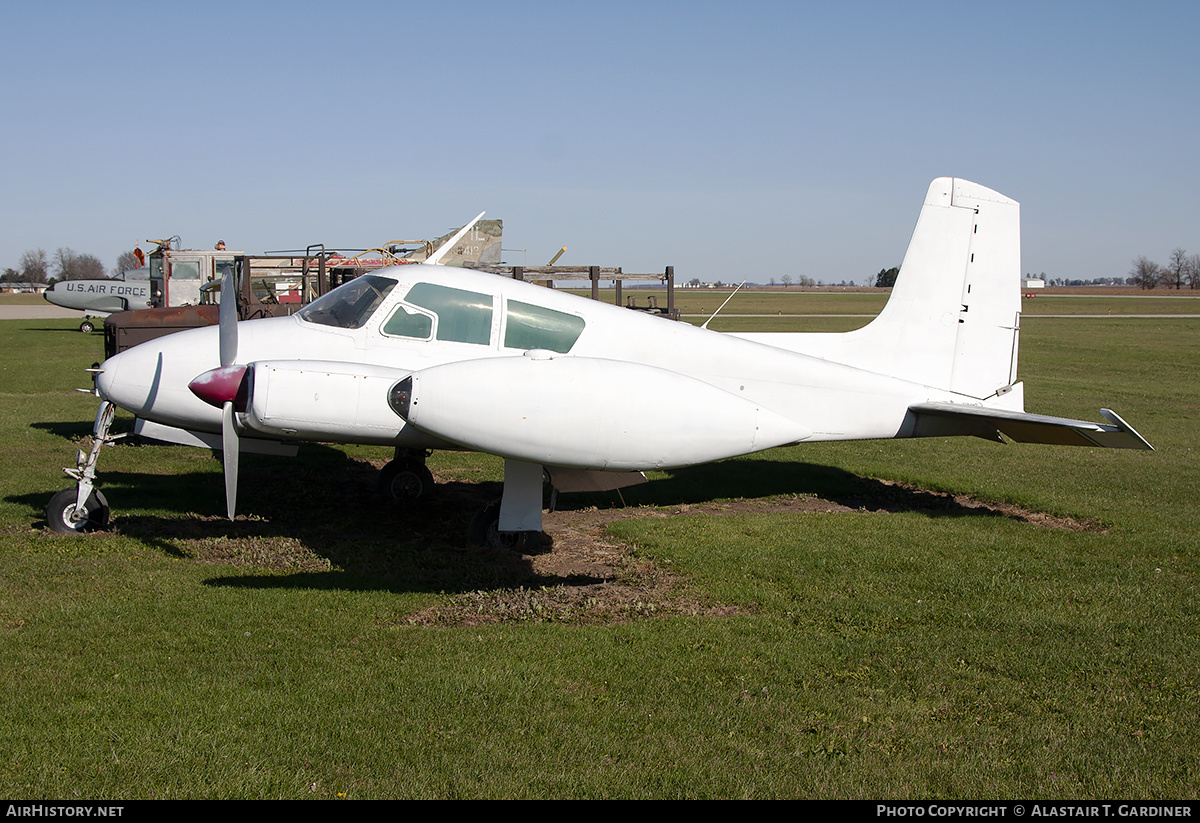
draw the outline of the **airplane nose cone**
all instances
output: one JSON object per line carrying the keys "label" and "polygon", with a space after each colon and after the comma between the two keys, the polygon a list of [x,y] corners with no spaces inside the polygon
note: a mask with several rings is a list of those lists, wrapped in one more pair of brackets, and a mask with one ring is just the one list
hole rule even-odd
{"label": "airplane nose cone", "polygon": [[94,384],[101,397],[119,405],[118,398],[114,396],[114,391],[118,385],[118,377],[122,364],[121,355],[116,355],[103,361],[98,371],[95,375]]}
{"label": "airplane nose cone", "polygon": [[154,405],[162,387],[163,363],[159,353],[134,347],[110,357],[102,363],[94,384],[100,396],[120,407],[140,416],[147,412]]}
{"label": "airplane nose cone", "polygon": [[200,399],[209,404],[219,408],[226,402],[233,401],[237,411],[245,411],[248,394],[247,367],[243,365],[230,365],[205,372],[194,379],[187,385],[190,391]]}
{"label": "airplane nose cone", "polygon": [[[172,333],[122,351],[104,362],[96,379],[96,388],[101,397],[140,418],[164,425],[200,431],[220,430],[220,400],[214,408],[187,388],[189,383],[218,365],[216,328],[207,327]],[[230,390],[211,389],[214,396],[223,398]]]}

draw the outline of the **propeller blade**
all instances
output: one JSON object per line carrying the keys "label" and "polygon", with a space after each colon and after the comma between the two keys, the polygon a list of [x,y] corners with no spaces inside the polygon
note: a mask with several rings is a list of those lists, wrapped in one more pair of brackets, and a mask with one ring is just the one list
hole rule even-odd
{"label": "propeller blade", "polygon": [[230,520],[234,519],[236,504],[238,473],[239,441],[234,422],[234,403],[228,400],[222,407],[222,433],[223,465],[227,504],[227,515]]}
{"label": "propeller blade", "polygon": [[232,265],[225,267],[221,283],[221,293],[219,307],[219,336],[220,362],[221,366],[229,366],[237,360],[238,338],[237,324],[238,320],[236,286]]}

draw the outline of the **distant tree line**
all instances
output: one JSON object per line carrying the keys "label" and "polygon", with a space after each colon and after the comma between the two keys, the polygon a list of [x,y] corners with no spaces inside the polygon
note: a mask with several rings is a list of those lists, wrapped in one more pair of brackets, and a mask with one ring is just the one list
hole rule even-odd
{"label": "distant tree line", "polygon": [[[789,287],[794,283],[802,287],[811,287],[817,285],[816,281],[812,278],[807,276],[800,276],[796,278],[788,274],[784,274],[779,280],[785,289]],[[776,278],[770,278],[770,285],[776,285]]]}
{"label": "distant tree line", "polygon": [[1071,278],[1049,278],[1043,273],[1040,275],[1026,274],[1027,279],[1040,279],[1048,286],[1063,286],[1067,287],[1080,286],[1114,286],[1131,285],[1126,277],[1105,277],[1089,279]]}
{"label": "distant tree line", "polygon": [[[1200,254],[1188,255],[1183,248],[1177,248],[1172,251],[1167,265],[1159,264],[1142,255],[1133,261],[1133,267],[1126,278],[1097,278],[1089,280],[1054,278],[1047,278],[1044,272],[1039,275],[1026,275],[1030,279],[1040,279],[1053,286],[1112,285],[1130,285],[1149,290],[1160,285],[1178,290],[1186,283],[1189,289],[1200,289]],[[874,283],[876,287],[894,287],[899,271],[897,267],[887,269],[883,269],[875,276]]]}
{"label": "distant tree line", "polygon": [[[0,276],[0,282],[44,284],[61,280],[100,279],[108,276],[104,266],[98,258],[90,254],[78,253],[68,247],[59,247],[51,257],[42,249],[29,250],[23,253],[17,268],[7,267]],[[126,270],[137,268],[136,258],[132,250],[120,254],[113,272],[114,276]]]}
{"label": "distant tree line", "polygon": [[1188,255],[1183,248],[1176,248],[1171,252],[1167,265],[1160,264],[1144,256],[1140,256],[1135,259],[1127,282],[1146,290],[1152,289],[1160,285],[1178,290],[1182,289],[1185,282],[1191,290],[1200,288],[1200,254]]}

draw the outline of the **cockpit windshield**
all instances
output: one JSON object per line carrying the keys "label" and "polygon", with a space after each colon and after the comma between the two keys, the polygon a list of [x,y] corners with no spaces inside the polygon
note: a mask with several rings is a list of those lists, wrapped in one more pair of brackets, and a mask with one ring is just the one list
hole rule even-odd
{"label": "cockpit windshield", "polygon": [[348,282],[321,297],[297,312],[297,316],[307,322],[347,329],[361,329],[396,284],[396,280],[375,275],[363,275]]}

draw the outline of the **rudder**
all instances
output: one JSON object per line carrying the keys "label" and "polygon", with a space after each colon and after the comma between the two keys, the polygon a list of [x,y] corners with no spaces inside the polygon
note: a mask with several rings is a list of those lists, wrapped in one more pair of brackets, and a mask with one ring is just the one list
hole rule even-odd
{"label": "rudder", "polygon": [[878,317],[862,329],[844,335],[847,357],[835,359],[881,373],[979,399],[1004,394],[1015,380],[1020,306],[1020,258],[1019,203],[996,192],[960,178],[938,178],[931,184],[891,296]]}

